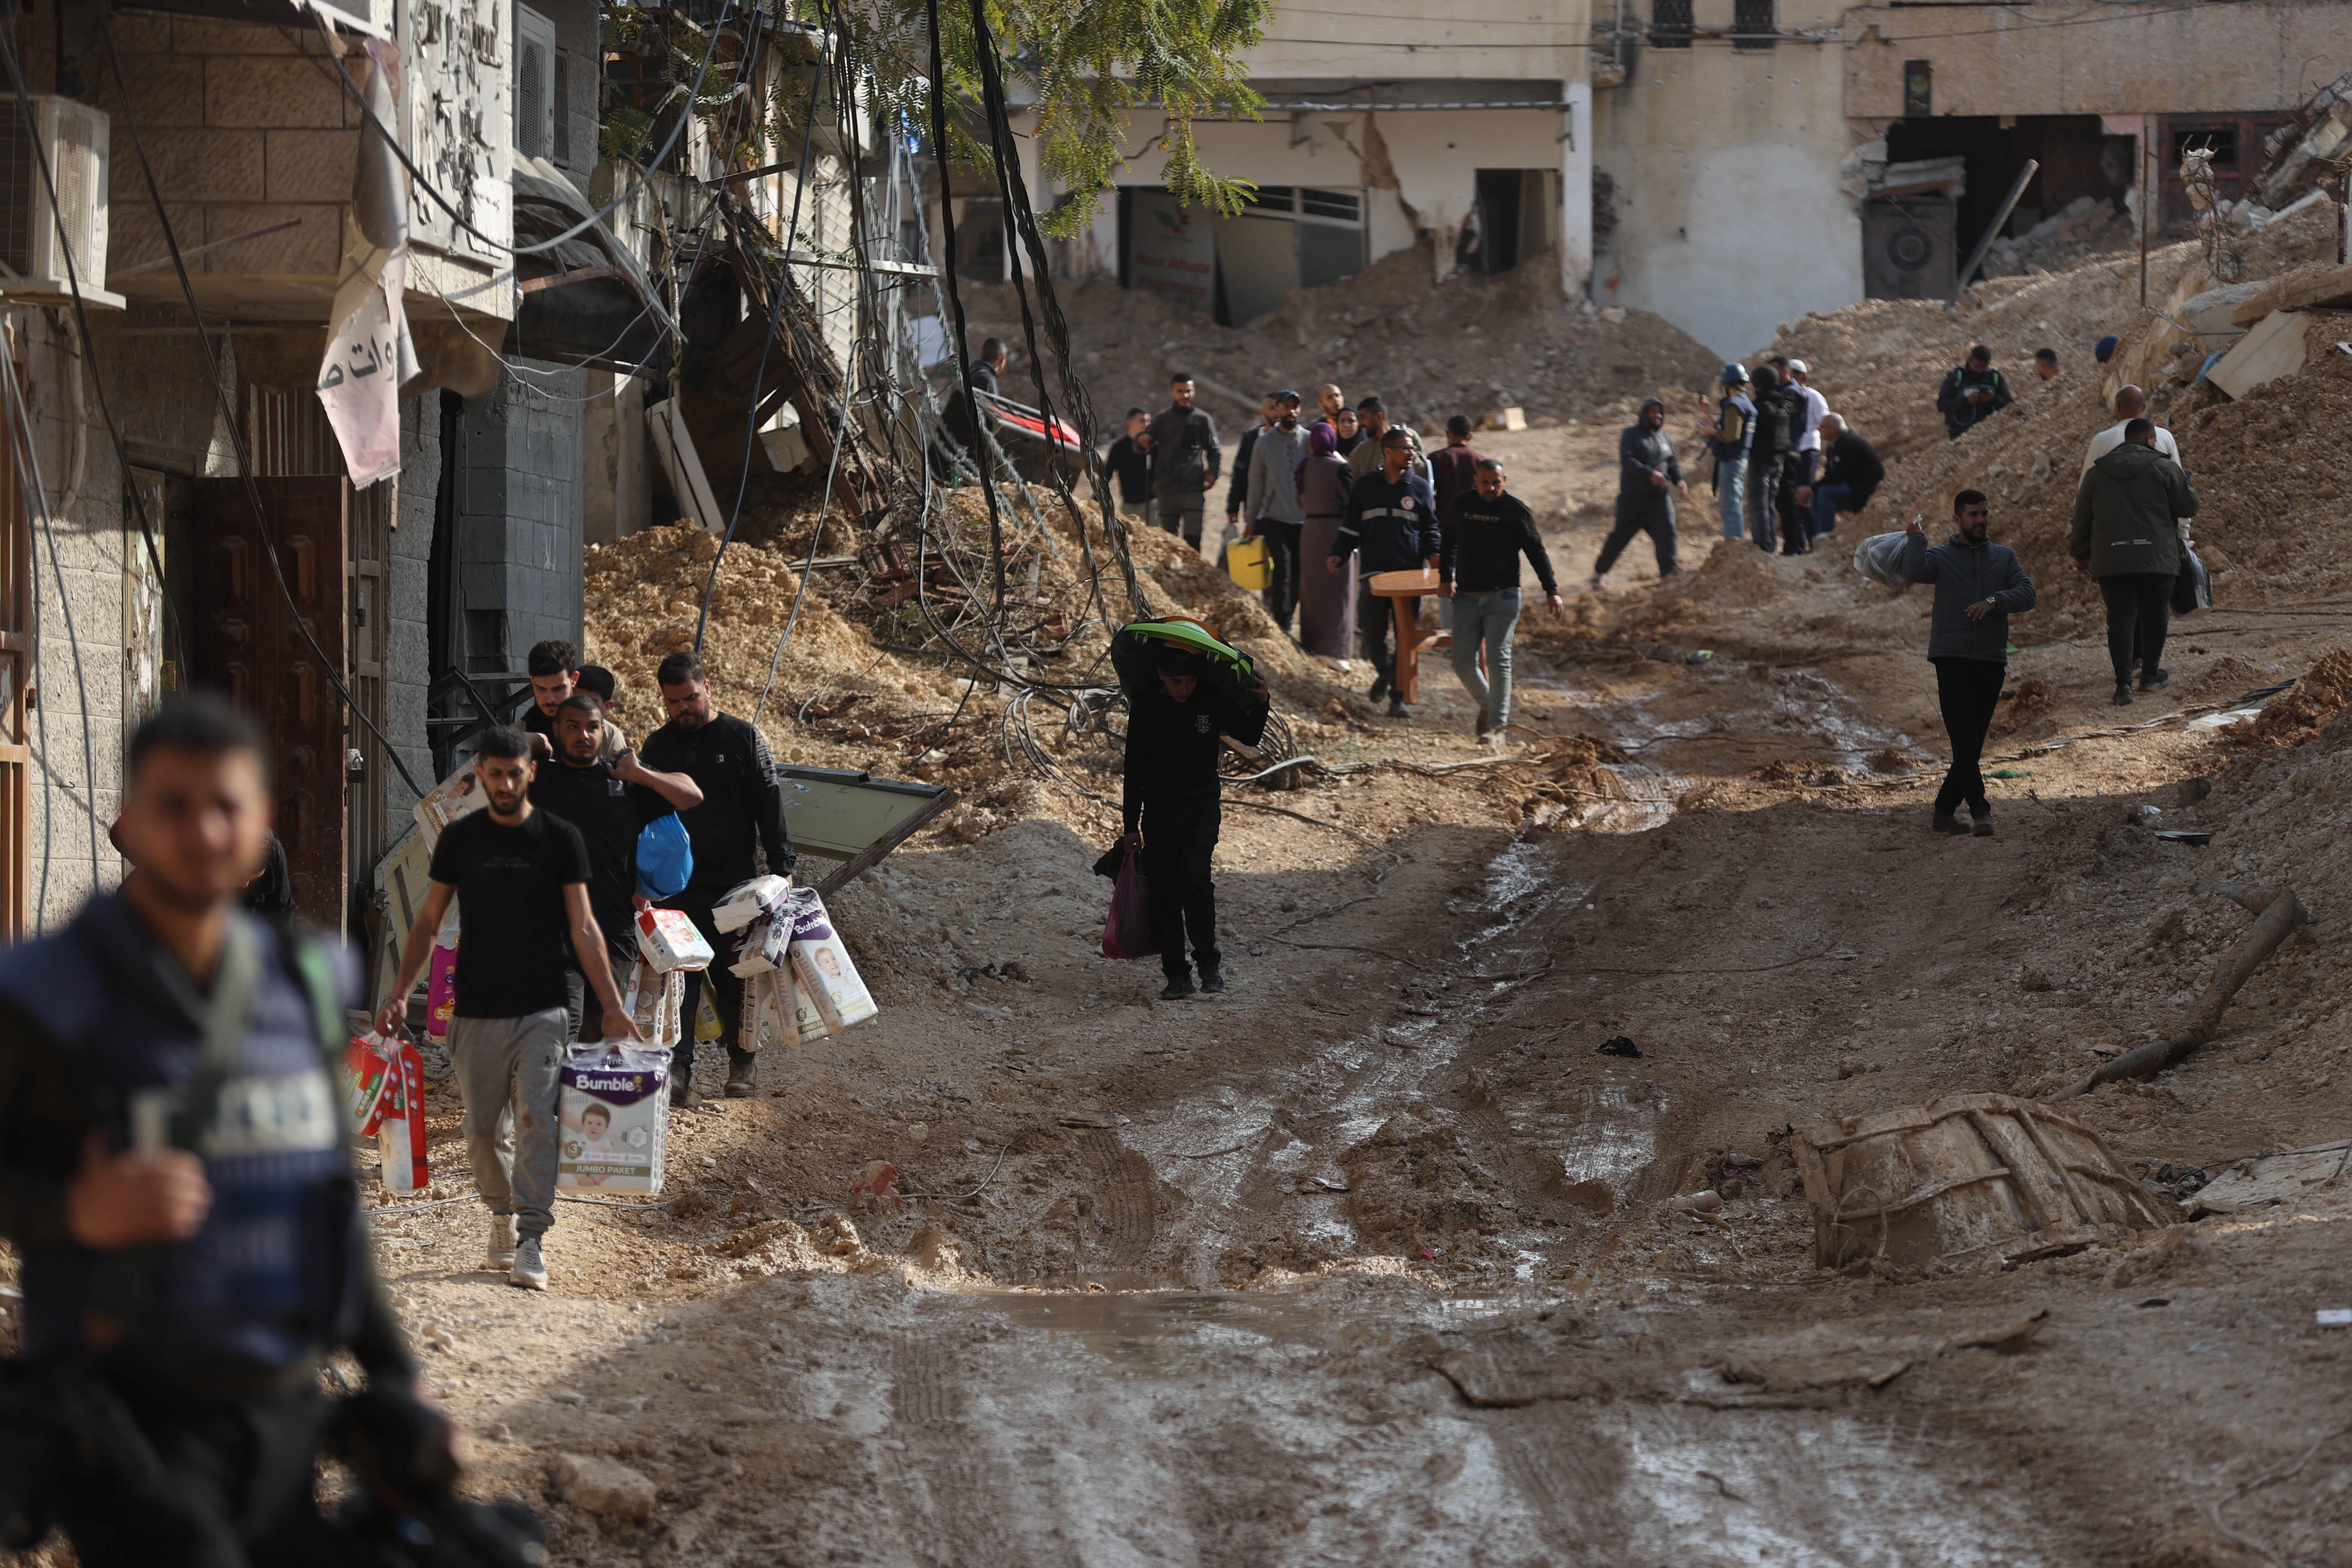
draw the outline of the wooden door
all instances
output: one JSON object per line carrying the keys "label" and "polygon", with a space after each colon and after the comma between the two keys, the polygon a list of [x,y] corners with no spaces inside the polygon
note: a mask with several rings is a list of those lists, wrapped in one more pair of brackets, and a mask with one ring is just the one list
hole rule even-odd
{"label": "wooden door", "polygon": [[[297,908],[304,919],[329,931],[343,930],[348,904],[346,763],[351,720],[336,688],[349,671],[349,485],[341,477],[309,477],[252,479],[267,513],[266,531],[255,517],[246,479],[194,480],[192,498],[196,616],[189,629],[191,683],[222,689],[262,724],[273,752],[278,833],[289,858]],[[271,570],[267,541],[274,539],[283,591]]]}

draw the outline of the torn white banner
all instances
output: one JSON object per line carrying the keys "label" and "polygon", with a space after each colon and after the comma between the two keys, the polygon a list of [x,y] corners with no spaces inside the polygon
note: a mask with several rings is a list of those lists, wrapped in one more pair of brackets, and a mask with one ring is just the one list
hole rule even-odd
{"label": "torn white banner", "polygon": [[362,132],[352,202],[345,221],[341,276],[332,310],[333,323],[318,381],[318,395],[341,448],[349,477],[355,485],[370,484],[400,471],[399,387],[420,372],[405,314],[406,199],[404,171],[378,127],[394,124],[398,54],[390,43],[370,38],[366,43],[365,92],[371,113]]}

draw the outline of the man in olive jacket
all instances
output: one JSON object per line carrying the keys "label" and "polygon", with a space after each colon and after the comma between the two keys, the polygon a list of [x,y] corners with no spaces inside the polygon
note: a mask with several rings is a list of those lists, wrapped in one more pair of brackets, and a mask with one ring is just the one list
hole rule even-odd
{"label": "man in olive jacket", "polygon": [[2169,595],[2182,563],[2180,530],[2174,520],[2194,517],[2200,503],[2179,464],[2159,453],[2153,422],[2140,416],[2128,423],[2122,444],[2095,460],[2082,479],[2073,517],[2070,552],[2078,572],[2097,580],[2106,609],[2108,644],[2116,685],[2114,704],[2131,704],[2135,664],[2141,690],[2161,687],[2169,678],[2159,663],[2168,628]]}
{"label": "man in olive jacket", "polygon": [[[1952,762],[1937,797],[1931,826],[1937,833],[1987,837],[1994,832],[1980,759],[2006,674],[2009,614],[2032,609],[2036,592],[2012,549],[1989,541],[1989,505],[1983,492],[1966,489],[1954,497],[1954,533],[1945,544],[1932,547],[1916,519],[1909,526],[1898,568],[1908,581],[1936,584],[1927,655],[1937,669],[1939,702],[1952,752]],[[1960,825],[1955,812],[1964,799],[1969,806],[1973,826]]]}

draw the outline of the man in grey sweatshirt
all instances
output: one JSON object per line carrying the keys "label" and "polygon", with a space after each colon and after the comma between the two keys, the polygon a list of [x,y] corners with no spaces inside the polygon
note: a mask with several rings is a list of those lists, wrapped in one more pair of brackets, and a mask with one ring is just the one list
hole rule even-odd
{"label": "man in grey sweatshirt", "polygon": [[[2006,674],[2009,614],[2032,609],[2036,592],[2013,550],[1989,541],[1989,504],[1982,491],[1964,489],[1954,499],[1955,532],[1944,545],[1929,547],[1925,531],[1916,520],[1909,526],[1898,569],[1908,581],[1936,584],[1927,656],[1937,669],[1940,708],[1953,760],[1935,801],[1932,826],[1937,833],[1990,837],[1994,830],[1979,760]],[[1956,809],[1964,799],[1969,806],[1973,827],[1958,822]]]}
{"label": "man in grey sweatshirt", "polygon": [[1275,422],[1257,434],[1245,479],[1248,525],[1245,537],[1263,538],[1269,546],[1271,574],[1265,595],[1265,606],[1278,626],[1287,635],[1298,599],[1300,543],[1304,517],[1296,478],[1307,455],[1307,433],[1300,424],[1300,396],[1295,390],[1276,393]]}

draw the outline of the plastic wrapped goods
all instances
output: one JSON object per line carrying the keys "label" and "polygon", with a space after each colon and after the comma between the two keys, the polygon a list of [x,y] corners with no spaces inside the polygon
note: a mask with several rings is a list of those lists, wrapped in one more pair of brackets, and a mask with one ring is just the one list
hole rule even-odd
{"label": "plastic wrapped goods", "polygon": [[416,803],[412,809],[429,849],[436,846],[441,831],[452,823],[483,808],[488,805],[487,794],[476,779],[473,763],[467,762]]}
{"label": "plastic wrapped goods", "polygon": [[639,951],[645,962],[659,972],[706,968],[716,955],[707,941],[684,912],[667,909],[650,909],[639,910],[636,919]]}
{"label": "plastic wrapped goods", "polygon": [[730,968],[732,973],[747,979],[782,968],[787,963],[790,940],[795,921],[790,909],[779,914],[763,914],[745,929],[737,951],[739,955]]}
{"label": "plastic wrapped goods", "polygon": [[832,1033],[877,1016],[878,1010],[865,985],[822,900],[813,889],[793,889],[794,925],[790,948],[793,972],[799,987],[815,1005]]}
{"label": "plastic wrapped goods", "polygon": [[740,931],[759,918],[784,906],[791,885],[786,878],[764,874],[738,885],[713,906],[713,923],[721,933]]}
{"label": "plastic wrapped goods", "polygon": [[382,1162],[382,1184],[387,1191],[411,1194],[430,1185],[431,1178],[427,1158],[425,1095],[422,1059],[415,1046],[404,1041],[386,1042],[379,1048],[386,1052],[389,1082],[383,1095],[376,1133]]}
{"label": "plastic wrapped goods", "polygon": [[1897,595],[1904,593],[1911,584],[1899,572],[1899,563],[1907,536],[1904,531],[1874,535],[1864,539],[1856,548],[1852,559],[1854,569],[1862,574],[1890,588]]}
{"label": "plastic wrapped goods", "polygon": [[670,1052],[652,1046],[581,1044],[568,1047],[561,1071],[558,1190],[659,1194],[663,1187]]}

